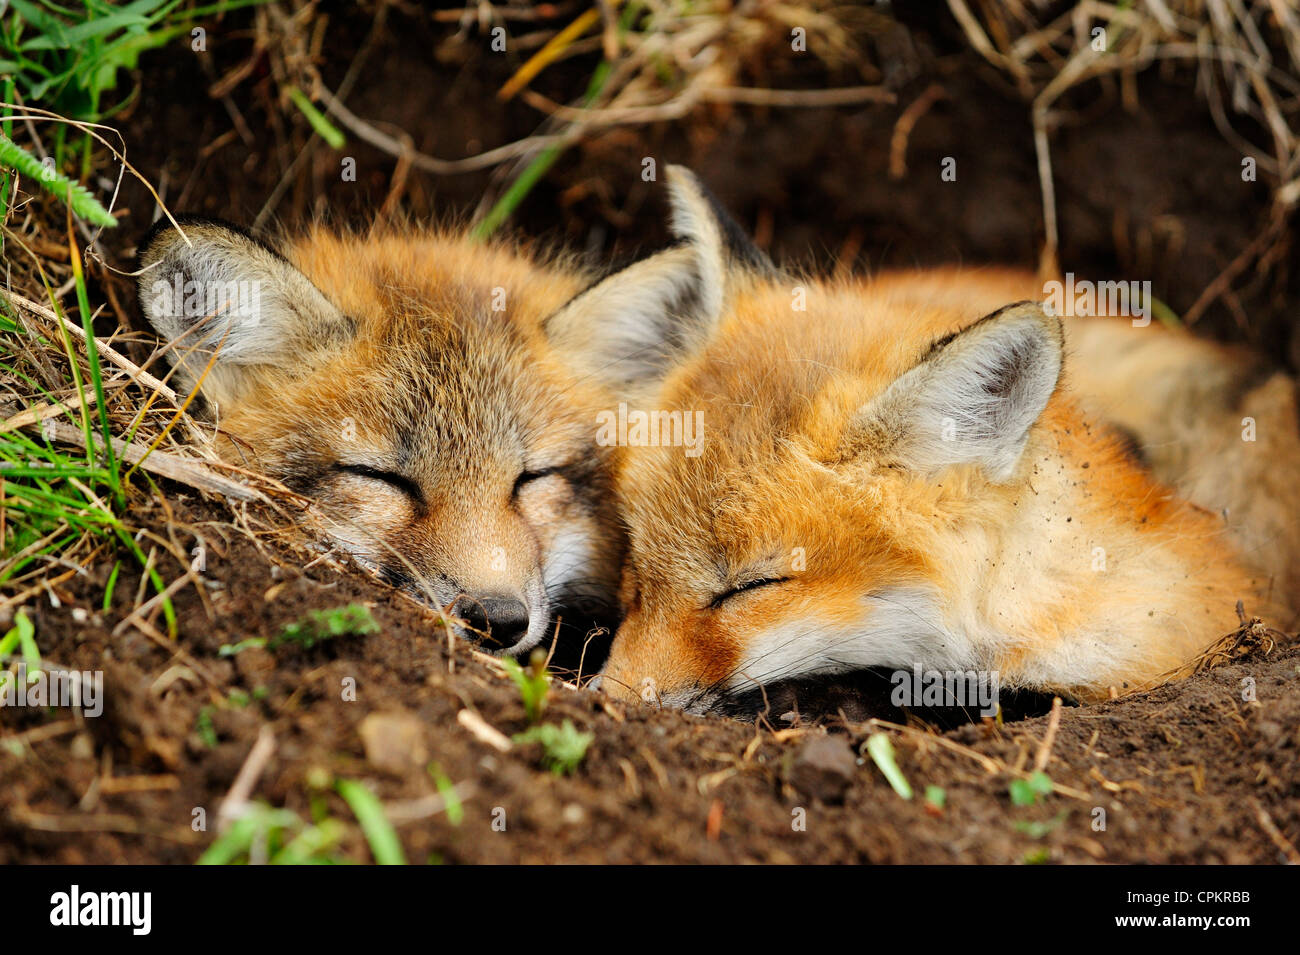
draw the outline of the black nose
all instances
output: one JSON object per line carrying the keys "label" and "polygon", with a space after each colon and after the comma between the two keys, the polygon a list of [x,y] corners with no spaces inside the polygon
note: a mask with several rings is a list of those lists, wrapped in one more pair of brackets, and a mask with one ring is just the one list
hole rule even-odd
{"label": "black nose", "polygon": [[475,597],[463,594],[452,607],[453,615],[465,621],[469,639],[506,648],[518,643],[528,630],[529,618],[527,606],[519,598],[491,596]]}

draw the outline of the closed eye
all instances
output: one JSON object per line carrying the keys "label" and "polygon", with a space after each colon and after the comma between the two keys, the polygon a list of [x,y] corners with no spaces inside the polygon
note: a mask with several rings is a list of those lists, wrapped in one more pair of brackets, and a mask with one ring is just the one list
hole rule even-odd
{"label": "closed eye", "polygon": [[423,505],[425,501],[424,492],[415,481],[403,474],[385,469],[359,464],[344,464],[340,463],[335,466],[339,471],[383,482],[404,493],[417,503]]}
{"label": "closed eye", "polygon": [[525,485],[540,479],[562,473],[562,466],[555,466],[533,470],[524,471],[517,477],[512,490],[512,496],[517,496]]}
{"label": "closed eye", "polygon": [[752,580],[717,595],[709,602],[709,608],[713,609],[718,607],[729,599],[745,592],[769,585],[785,582],[791,579],[786,577],[779,577],[775,578],[760,578]]}

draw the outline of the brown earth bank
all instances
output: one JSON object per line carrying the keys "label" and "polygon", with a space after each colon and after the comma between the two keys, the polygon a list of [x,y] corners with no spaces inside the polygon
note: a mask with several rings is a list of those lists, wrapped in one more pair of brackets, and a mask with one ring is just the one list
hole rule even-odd
{"label": "brown earth bank", "polygon": [[[341,856],[366,861],[372,851],[331,782],[361,779],[383,800],[409,862],[1078,862],[1271,863],[1295,860],[1300,834],[1300,648],[1264,645],[1180,683],[1111,703],[1048,714],[1051,700],[1016,696],[1001,724],[951,712],[901,713],[890,707],[882,676],[771,690],[756,721],[690,717],[554,686],[544,722],[570,721],[594,739],[571,776],[544,769],[538,744],[500,742],[530,725],[518,690],[496,665],[449,641],[435,617],[373,582],[229,528],[230,509],[163,484],[168,502],[141,503],[131,520],[210,547],[200,580],[173,593],[179,637],[169,640],[155,611],[141,627],[127,620],[143,588],[126,560],[107,611],[102,606],[112,561],[89,568],[27,603],[43,653],[53,665],[105,673],[105,713],[95,719],[56,709],[0,710],[0,862],[195,862],[216,836],[219,807],[232,789],[309,819],[344,820]],[[523,203],[511,226],[522,239],[621,261],[665,238],[656,186],[639,180],[642,156],[690,164],[769,251],[820,269],[963,261],[1035,264],[1043,233],[1028,107],[998,75],[965,47],[943,4],[902,5],[907,34],[874,38],[875,74],[820,75],[776,57],[764,67],[770,86],[844,85],[892,78],[899,103],[834,109],[707,108],[690,123],[617,130],[566,155]],[[1141,75],[1136,106],[1121,109],[1117,90],[1091,88],[1076,119],[1053,132],[1064,268],[1107,279],[1151,279],[1157,297],[1181,314],[1265,226],[1268,187],[1240,181],[1240,153],[1220,136],[1184,73]],[[291,229],[314,218],[365,228],[388,199],[413,220],[462,216],[503,185],[499,174],[397,177],[393,158],[350,140],[359,181],[340,181],[338,154],[315,142],[288,176],[308,137],[284,115],[263,60],[223,103],[207,96],[209,84],[249,56],[251,42],[238,16],[212,35],[209,60],[177,47],[143,56],[140,98],[118,120],[134,163],[176,209]],[[404,128],[426,153],[454,158],[534,132],[539,116],[520,102],[498,105],[493,94],[519,64],[505,57],[433,54],[454,30],[411,7],[394,8],[348,105],[356,114]],[[1284,255],[1265,276],[1248,274],[1205,311],[1198,328],[1286,356],[1297,302]],[[222,656],[221,647],[274,636],[311,611],[358,603],[370,608],[379,630],[306,648],[250,649]],[[339,4],[325,33],[322,78],[333,87],[364,45],[375,8]],[[108,243],[124,264],[154,215],[152,200],[134,183],[121,196],[130,213]],[[912,131],[903,178],[890,178],[890,140],[902,111],[936,83],[943,91]],[[864,748],[872,734],[887,733],[914,797],[901,799]],[[536,88],[564,102],[595,63],[578,60],[543,73]],[[1010,791],[1041,761],[1054,791],[1017,806]],[[128,283],[100,273],[97,288],[129,301]],[[940,160],[957,158],[957,182],[940,181]],[[922,797],[928,786],[944,790],[942,809]]]}

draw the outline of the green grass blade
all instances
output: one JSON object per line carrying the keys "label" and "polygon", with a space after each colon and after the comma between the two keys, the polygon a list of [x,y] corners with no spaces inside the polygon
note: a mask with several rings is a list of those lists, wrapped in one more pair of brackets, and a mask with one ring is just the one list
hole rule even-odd
{"label": "green grass blade", "polygon": [[0,132],[0,164],[15,170],[21,175],[38,183],[42,189],[70,205],[74,213],[83,219],[96,225],[109,228],[116,227],[117,221],[86,188],[57,170],[43,164],[35,157],[6,136]]}
{"label": "green grass blade", "polygon": [[383,865],[405,865],[406,861],[400,842],[378,799],[364,784],[350,780],[339,780],[336,784],[336,789],[352,810],[366,836],[376,863]]}
{"label": "green grass blade", "polygon": [[295,87],[290,87],[287,92],[291,100],[307,120],[314,131],[333,149],[342,149],[346,143],[345,135],[321,113],[302,91]]}

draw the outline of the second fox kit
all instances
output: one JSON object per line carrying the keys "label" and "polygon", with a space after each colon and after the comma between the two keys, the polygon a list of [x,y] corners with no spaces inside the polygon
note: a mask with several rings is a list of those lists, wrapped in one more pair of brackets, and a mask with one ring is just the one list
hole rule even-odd
{"label": "second fox kit", "polygon": [[[706,433],[702,454],[665,446],[621,448],[614,473],[629,538],[621,595],[626,612],[601,679],[604,688],[699,711],[776,679],[873,667],[998,671],[1003,685],[1060,691],[1085,701],[1146,687],[1180,674],[1205,648],[1238,625],[1236,603],[1278,625],[1294,566],[1295,510],[1274,515],[1250,504],[1252,478],[1298,463],[1293,386],[1282,378],[1272,397],[1257,395],[1273,429],[1267,448],[1240,442],[1239,413],[1203,375],[1216,356],[1156,328],[1143,331],[1164,341],[1147,352],[1150,382],[1140,378],[1142,345],[1114,340],[1110,328],[1063,321],[1032,302],[1043,290],[1021,274],[938,271],[863,282],[794,281],[738,265],[721,221],[701,211],[690,221],[708,265],[661,278],[684,289],[677,308],[648,323],[636,309],[611,310],[588,328],[589,365],[597,370],[643,349],[675,352],[678,360],[644,371],[640,401],[653,410],[702,414]],[[1201,415],[1200,451],[1223,450],[1179,474],[1179,461],[1161,459],[1165,477],[1194,496],[1185,500],[1132,459],[1119,436],[1081,406],[1112,404],[1136,386],[1150,389],[1129,407],[1126,427],[1155,450]],[[1246,513],[1233,527],[1197,503]],[[1194,409],[1161,406],[1176,396],[1200,397]],[[1089,369],[1077,376],[1071,365],[1076,340]],[[689,174],[676,169],[677,190],[694,191]]]}
{"label": "second fox kit", "polygon": [[165,340],[187,388],[197,385],[215,411],[227,460],[267,472],[315,501],[333,539],[390,582],[465,619],[467,637],[487,639],[492,649],[519,653],[548,636],[556,608],[613,602],[620,551],[592,418],[611,401],[594,376],[578,372],[569,352],[580,344],[565,331],[591,308],[615,308],[624,295],[662,307],[676,291],[659,283],[660,269],[690,269],[698,254],[690,240],[591,286],[586,276],[562,263],[538,264],[508,249],[475,243],[460,234],[349,236],[316,230],[289,244],[282,255],[223,223],[186,219],[182,232],[161,227],[141,246],[139,291],[143,314]]}

